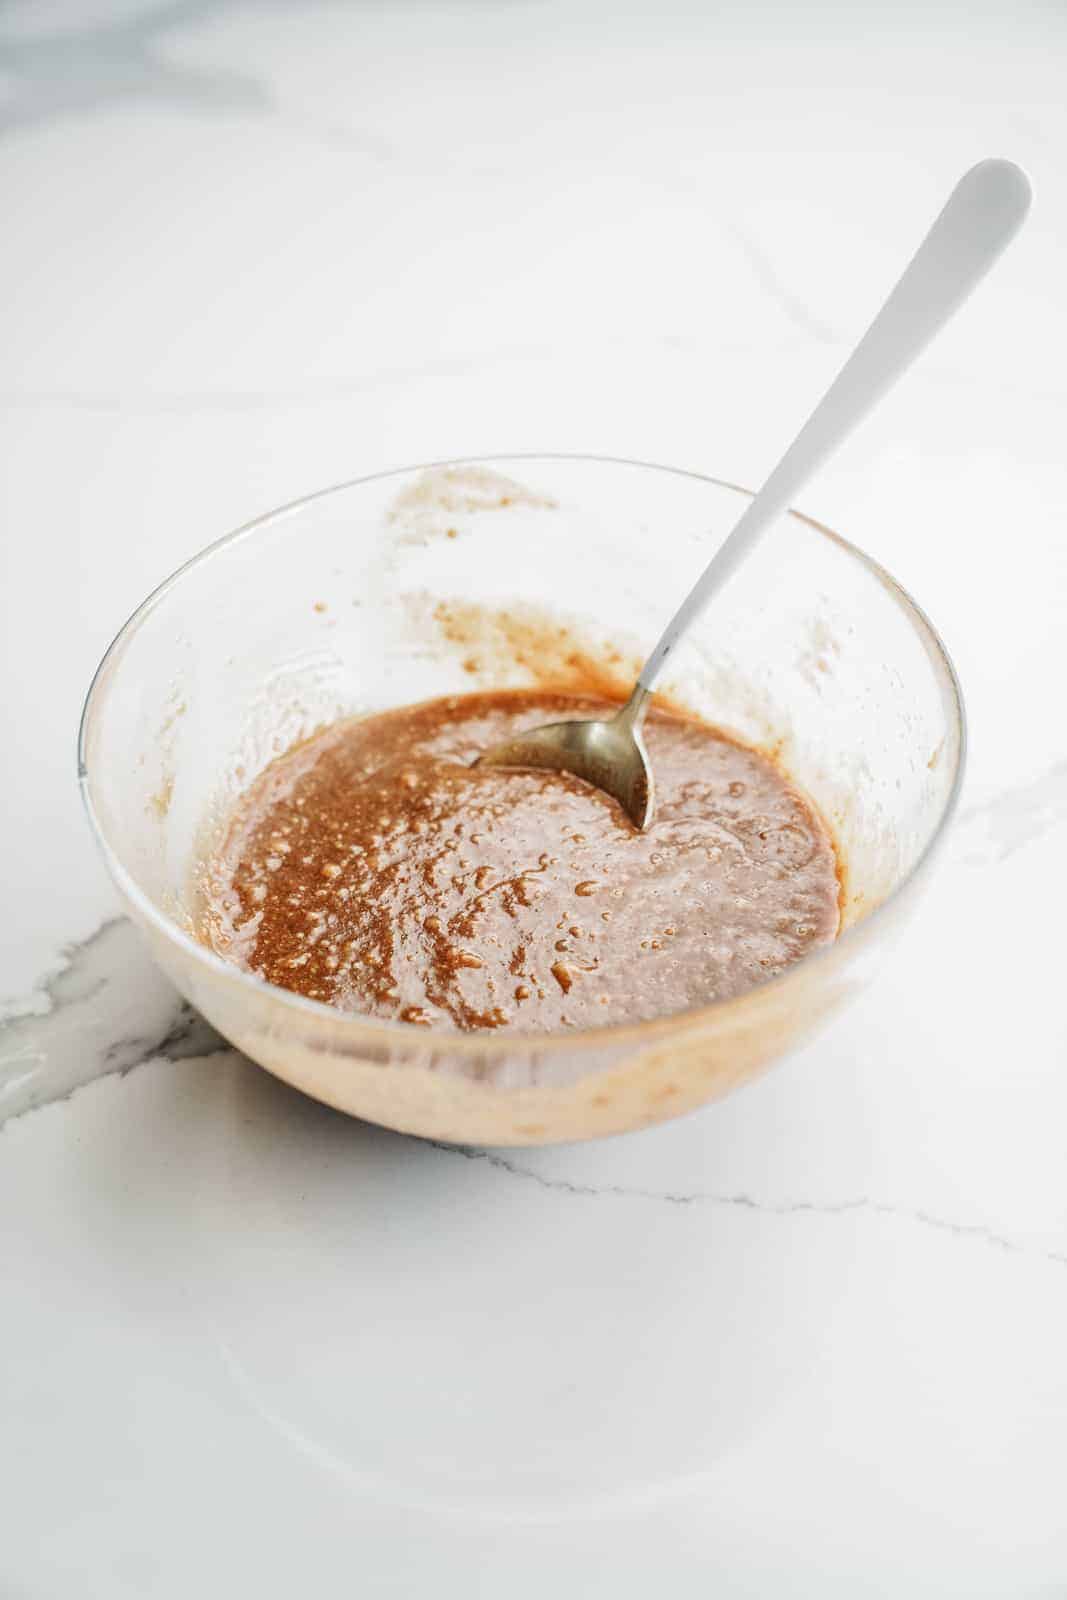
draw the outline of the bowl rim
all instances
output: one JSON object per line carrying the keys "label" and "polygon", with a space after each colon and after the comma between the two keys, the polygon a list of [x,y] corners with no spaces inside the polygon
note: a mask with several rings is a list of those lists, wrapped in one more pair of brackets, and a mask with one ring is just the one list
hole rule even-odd
{"label": "bowl rim", "polygon": [[116,632],[94,672],[82,706],[77,739],[77,780],[90,827],[111,877],[141,918],[192,961],[223,981],[271,997],[300,1017],[328,1024],[340,1049],[362,1036],[413,1043],[416,1030],[424,1048],[478,1058],[498,1054],[502,1047],[528,1046],[548,1055],[579,1051],[620,1041],[641,1043],[739,1011],[756,997],[787,986],[848,946],[879,923],[926,868],[942,844],[958,804],[966,766],[968,729],[961,683],[948,650],[926,613],[886,568],[845,537],[804,512],[791,508],[786,512],[832,542],[873,576],[911,624],[947,691],[947,707],[956,724],[956,765],[940,817],[908,872],[866,916],[791,967],[737,995],[638,1022],[608,1023],[558,1034],[515,1030],[487,1033],[433,1030],[429,1036],[405,1023],[348,1012],[285,989],[228,962],[184,930],[152,901],[112,849],[91,796],[88,748],[97,703],[107,675],[127,641],[186,574],[215,555],[323,499],[369,484],[434,470],[524,462],[555,461],[636,468],[690,479],[751,498],[754,490],[696,470],[622,456],[560,451],[525,451],[462,456],[395,467],[347,479],[292,500],[259,515],[213,541],[178,566],[145,597]]}

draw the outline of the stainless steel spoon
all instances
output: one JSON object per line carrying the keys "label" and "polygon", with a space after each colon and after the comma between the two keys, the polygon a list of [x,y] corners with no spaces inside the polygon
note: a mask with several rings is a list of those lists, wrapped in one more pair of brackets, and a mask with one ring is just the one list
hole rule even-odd
{"label": "stainless steel spoon", "polygon": [[640,674],[629,700],[611,719],[561,721],[515,736],[484,753],[477,764],[565,770],[616,797],[639,830],[646,830],[654,817],[655,781],[641,734],[647,703],[667,659],[712,598],[750,552],[761,534],[907,369],[970,294],[1020,228],[1031,203],[1031,185],[1024,171],[1005,159],[987,159],[961,177],[912,260],[842,370],[672,618]]}

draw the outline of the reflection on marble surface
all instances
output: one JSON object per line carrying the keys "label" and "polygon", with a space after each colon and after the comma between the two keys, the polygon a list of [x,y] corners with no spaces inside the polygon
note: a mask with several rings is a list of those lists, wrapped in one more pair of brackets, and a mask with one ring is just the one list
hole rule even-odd
{"label": "reflection on marble surface", "polygon": [[[1067,870],[1067,737],[1049,693],[1065,679],[1067,350],[1061,262],[1067,241],[1066,15],[1057,6],[753,4],[470,3],[190,0],[25,0],[0,6],[0,185],[12,223],[0,262],[4,540],[0,549],[1,746],[12,753],[0,799],[0,1211],[1,1590],[28,1597],[311,1593],[645,1596],[1048,1596],[1067,1584],[1061,1449],[1067,1422],[1067,1088],[1058,891]],[[622,1140],[518,1154],[439,1148],[352,1123],[274,1084],[184,1009],[115,908],[80,814],[71,754],[81,697],[109,637],[160,577],[228,527],[319,486],[405,462],[520,448],[603,451],[757,481],[826,382],[958,170],[993,152],[1030,166],[1038,200],[1027,234],[925,363],[815,486],[808,509],[886,562],[942,628],[967,690],[972,755],[961,815],[919,918],[872,990],[813,1046],[709,1112]]]}
{"label": "reflection on marble surface", "polygon": [[956,848],[962,859],[971,864],[982,865],[995,863],[1067,822],[1067,760],[1056,761],[1044,774],[1030,782],[1014,786],[984,802],[965,808],[959,820],[961,843]]}
{"label": "reflection on marble surface", "polygon": [[0,29],[6,88],[0,110],[0,134],[108,108],[127,100],[149,101],[187,111],[268,109],[272,103],[268,90],[254,79],[223,69],[199,73],[168,64],[158,48],[171,29],[192,22],[220,9],[216,0],[169,0],[144,7],[95,7],[67,8],[57,16],[55,7],[15,8],[14,16],[0,14]]}

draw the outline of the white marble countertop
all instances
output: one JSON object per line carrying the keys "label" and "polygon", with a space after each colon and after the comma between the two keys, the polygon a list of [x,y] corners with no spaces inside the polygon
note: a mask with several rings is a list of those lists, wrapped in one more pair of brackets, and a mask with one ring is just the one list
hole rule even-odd
{"label": "white marble countertop", "polygon": [[[223,0],[25,0],[0,10],[0,121],[3,509],[0,995],[0,1591],[19,1600],[240,1594],[598,1596],[1038,1596],[1067,1595],[1067,1046],[1062,971],[1067,830],[1067,635],[1066,15],[1054,5],[611,5],[590,0],[228,4]],[[176,563],[248,516],[324,484],[404,462],[518,448],[600,450],[756,480],[832,372],[960,169],[994,152],[1028,165],[1039,195],[1029,230],[933,353],[810,492],[807,506],[890,565],[940,625],[965,681],[974,745],[963,812],[921,916],[871,992],[815,1043],[741,1094],[685,1121],[600,1145],[508,1154],[435,1148],[348,1121],[270,1081],[183,1010],[116,909],[78,808],[72,751],[80,703],[96,660],[127,612]]]}

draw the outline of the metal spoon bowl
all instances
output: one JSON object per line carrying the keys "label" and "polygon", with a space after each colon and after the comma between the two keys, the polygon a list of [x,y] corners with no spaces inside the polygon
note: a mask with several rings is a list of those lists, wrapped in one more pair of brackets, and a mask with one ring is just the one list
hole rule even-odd
{"label": "metal spoon bowl", "polygon": [[548,769],[569,772],[616,798],[637,828],[643,832],[650,825],[654,811],[655,792],[654,777],[641,732],[649,692],[638,684],[624,706],[610,719],[571,720],[545,725],[498,744],[479,758],[477,765]]}

